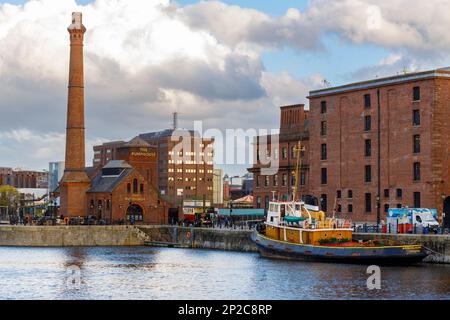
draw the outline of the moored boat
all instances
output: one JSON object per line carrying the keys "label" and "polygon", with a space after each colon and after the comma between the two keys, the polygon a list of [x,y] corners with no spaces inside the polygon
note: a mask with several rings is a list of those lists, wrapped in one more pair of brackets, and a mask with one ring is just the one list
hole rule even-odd
{"label": "moored boat", "polygon": [[[352,222],[350,220],[338,219],[334,216],[327,218],[325,213],[321,211],[317,205],[307,204],[303,201],[296,201],[295,197],[297,193],[299,162],[297,162],[296,179],[292,201],[280,201],[274,200],[270,201],[266,220],[263,226],[253,233],[252,239],[257,245],[262,256],[270,258],[317,261],[385,265],[404,265],[421,262],[428,254],[422,245],[406,245],[401,243],[374,241],[362,242],[353,240]],[[297,150],[301,150],[300,144]]]}
{"label": "moored boat", "polygon": [[338,262],[366,264],[389,265],[403,265],[421,262],[428,254],[421,245],[406,245],[393,243],[367,242],[354,242],[350,221],[331,218],[326,219],[324,213],[319,211],[313,212],[308,210],[302,201],[297,202],[271,202],[264,228],[257,231],[251,236],[259,249],[260,253],[263,257],[285,259],[315,261]]}

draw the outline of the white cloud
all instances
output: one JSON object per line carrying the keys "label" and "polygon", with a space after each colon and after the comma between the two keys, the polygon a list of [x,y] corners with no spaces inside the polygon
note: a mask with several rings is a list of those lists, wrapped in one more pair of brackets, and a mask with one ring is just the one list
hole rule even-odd
{"label": "white cloud", "polygon": [[386,57],[381,60],[380,59],[379,65],[382,66],[390,66],[400,61],[403,57],[401,54],[393,53]]}
{"label": "white cloud", "polygon": [[450,4],[449,0],[424,1],[420,0],[343,0],[339,1],[331,0],[312,0],[304,13],[290,8],[284,16],[274,18],[255,10],[226,5],[217,1],[202,2],[179,10],[189,24],[195,27],[211,31],[217,38],[230,45],[235,46],[251,43],[257,45],[280,46],[291,46],[302,49],[320,46],[320,35],[329,32],[335,33],[348,40],[357,43],[368,42],[390,48],[406,47],[416,50],[431,50],[450,47],[450,35],[447,31],[450,26],[446,9]]}
{"label": "white cloud", "polygon": [[[206,127],[268,128],[278,126],[278,105],[306,102],[307,92],[320,84],[324,77],[317,74],[298,80],[286,71],[275,74],[266,71],[261,61],[261,54],[265,51],[289,47],[299,50],[315,50],[323,48],[321,41],[323,34],[334,33],[347,41],[358,43],[370,43],[387,48],[392,52],[376,66],[351,74],[352,80],[359,77],[397,71],[407,67],[410,71],[446,61],[450,44],[450,23],[443,8],[449,8],[450,0],[423,1],[419,0],[344,0],[340,1],[312,0],[304,12],[291,8],[282,17],[272,17],[255,9],[247,9],[214,1],[202,2],[184,7],[170,0],[97,0],[91,4],[79,7],[74,0],[30,0],[24,5],[0,4],[0,149],[9,153],[1,152],[0,165],[11,162],[4,154],[17,153],[17,163],[44,165],[44,161],[61,159],[62,139],[56,144],[57,136],[63,137],[65,127],[69,41],[67,29],[72,11],[82,11],[87,31],[85,45],[86,101],[86,123],[88,139],[95,141],[99,137],[114,139],[130,138],[139,133],[170,127],[170,113],[178,110],[181,114],[181,124],[191,128],[193,120],[203,119]],[[32,150],[35,137],[43,138],[31,157],[26,158],[28,146]]]}
{"label": "white cloud", "polygon": [[[38,170],[48,169],[48,163],[52,161],[60,161],[64,159],[64,153],[65,137],[64,133],[50,132],[43,133],[23,128],[9,131],[0,131],[0,154],[8,157],[2,157],[2,161],[1,166],[11,167],[15,168],[17,167]],[[88,166],[92,163],[91,161],[93,156],[92,147],[97,144],[105,141],[105,139],[86,139],[87,150],[86,160]]]}

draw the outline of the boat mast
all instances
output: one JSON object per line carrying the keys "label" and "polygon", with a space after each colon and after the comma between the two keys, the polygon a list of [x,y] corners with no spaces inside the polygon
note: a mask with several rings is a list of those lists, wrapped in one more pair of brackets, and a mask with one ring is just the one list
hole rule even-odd
{"label": "boat mast", "polygon": [[298,148],[294,148],[294,152],[297,156],[296,166],[295,175],[295,182],[293,194],[293,202],[297,201],[296,200],[296,195],[299,189],[299,173],[301,165],[301,152],[303,151],[302,148],[301,141],[299,141],[298,144]]}

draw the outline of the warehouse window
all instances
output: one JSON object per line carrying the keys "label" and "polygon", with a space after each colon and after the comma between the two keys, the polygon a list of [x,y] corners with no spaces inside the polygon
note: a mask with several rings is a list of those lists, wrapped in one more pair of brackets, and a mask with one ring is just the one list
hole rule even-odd
{"label": "warehouse window", "polygon": [[326,101],[322,101],[321,104],[321,114],[326,114],[327,112],[327,105]]}
{"label": "warehouse window", "polygon": [[353,191],[352,190],[348,190],[348,199],[353,199]]}
{"label": "warehouse window", "polygon": [[321,183],[322,185],[326,185],[328,183],[327,176],[327,168],[322,168],[321,171]]}
{"label": "warehouse window", "polygon": [[421,97],[420,87],[414,87],[413,90],[413,101],[420,101]]}
{"label": "warehouse window", "polygon": [[371,213],[372,211],[372,197],[371,193],[366,193],[365,196],[365,209],[366,213]]}
{"label": "warehouse window", "polygon": [[327,160],[327,146],[326,144],[322,144],[321,147],[321,160]]}
{"label": "warehouse window", "polygon": [[421,166],[419,162],[415,162],[414,165],[413,173],[414,177],[414,181],[420,181],[421,179],[421,171],[420,173]]}
{"label": "warehouse window", "polygon": [[327,134],[327,123],[326,121],[322,121],[321,124],[321,134],[322,136],[326,136]]}
{"label": "warehouse window", "polygon": [[421,152],[420,135],[414,135],[413,138],[413,150],[414,154],[419,154]]}
{"label": "warehouse window", "polygon": [[390,190],[389,189],[385,189],[384,192],[384,197],[388,199],[390,198]]}
{"label": "warehouse window", "polygon": [[371,131],[371,116],[369,115],[367,116],[365,116],[365,124],[364,128],[366,132]]}
{"label": "warehouse window", "polygon": [[371,106],[371,95],[369,94],[365,94],[364,97],[364,104],[365,108],[370,108]]}
{"label": "warehouse window", "polygon": [[354,205],[350,204],[348,206],[348,213],[353,213],[353,206]]}
{"label": "warehouse window", "polygon": [[420,110],[413,110],[413,126],[419,126],[421,125],[421,121]]}
{"label": "warehouse window", "polygon": [[396,195],[398,199],[401,199],[402,197],[402,188],[401,190],[400,188],[396,190]]}
{"label": "warehouse window", "polygon": [[419,192],[414,192],[414,207],[417,208],[421,208],[421,193]]}
{"label": "warehouse window", "polygon": [[371,157],[372,153],[372,150],[371,145],[372,147],[371,141],[372,140],[369,139],[365,140],[365,157]]}
{"label": "warehouse window", "polygon": [[300,177],[300,182],[301,186],[307,185],[306,184],[306,176],[305,172],[301,172]]}
{"label": "warehouse window", "polygon": [[372,169],[371,165],[366,165],[365,168],[365,183],[370,183],[372,180]]}

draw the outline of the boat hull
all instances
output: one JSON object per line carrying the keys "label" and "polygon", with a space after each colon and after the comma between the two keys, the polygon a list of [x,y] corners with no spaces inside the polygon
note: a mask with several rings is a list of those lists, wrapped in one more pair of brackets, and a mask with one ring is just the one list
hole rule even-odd
{"label": "boat hull", "polygon": [[393,246],[375,247],[339,247],[317,246],[297,244],[274,240],[255,232],[252,236],[252,240],[255,242],[259,249],[261,256],[269,258],[307,261],[334,262],[373,265],[407,265],[421,262],[428,255],[422,246],[418,245]]}

